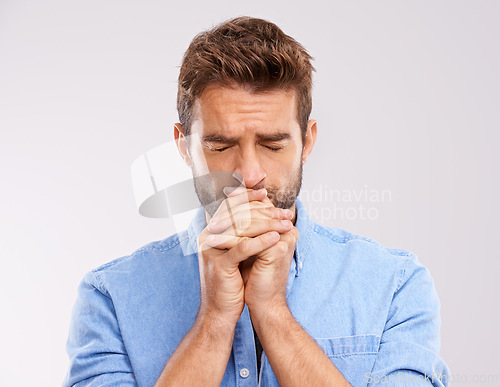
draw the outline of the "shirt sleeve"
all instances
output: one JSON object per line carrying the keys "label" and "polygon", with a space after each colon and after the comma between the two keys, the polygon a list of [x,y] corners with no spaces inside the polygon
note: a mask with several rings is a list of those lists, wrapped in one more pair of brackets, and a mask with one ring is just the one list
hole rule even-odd
{"label": "shirt sleeve", "polygon": [[412,254],[405,263],[400,273],[400,280],[394,293],[383,334],[382,333],[379,350],[371,373],[365,375],[369,386],[386,385],[409,386],[448,386],[450,375],[448,367],[439,355],[440,345],[440,302],[431,276],[427,268],[420,264],[416,256]]}
{"label": "shirt sleeve", "polygon": [[90,271],[79,285],[77,299],[73,309],[68,339],[66,347],[70,362],[69,368],[63,386],[137,386],[135,378],[120,332],[112,300],[106,290],[100,287],[96,273]]}

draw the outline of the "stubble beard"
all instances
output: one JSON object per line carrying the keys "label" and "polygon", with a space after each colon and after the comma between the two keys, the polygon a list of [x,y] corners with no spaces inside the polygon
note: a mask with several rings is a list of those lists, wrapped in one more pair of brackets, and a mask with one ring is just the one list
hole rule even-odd
{"label": "stubble beard", "polygon": [[[195,191],[200,202],[203,206],[211,218],[214,215],[222,202],[227,196],[222,192],[223,186],[215,183],[213,175],[200,175],[194,165],[192,167],[194,185]],[[252,188],[257,189],[266,188],[270,200],[275,207],[284,209],[288,209],[292,208],[301,190],[303,170],[303,166],[300,161],[298,166],[295,170],[294,174],[288,179],[290,183],[283,187],[270,186],[260,185]],[[232,175],[232,171],[227,173]],[[217,185],[221,186],[216,189]]]}

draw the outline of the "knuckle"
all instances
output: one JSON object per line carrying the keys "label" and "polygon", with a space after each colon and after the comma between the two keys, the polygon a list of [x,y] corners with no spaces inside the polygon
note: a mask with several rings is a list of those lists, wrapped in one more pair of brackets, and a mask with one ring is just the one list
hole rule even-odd
{"label": "knuckle", "polygon": [[250,211],[251,210],[258,211],[264,207],[264,204],[259,201],[252,201],[247,204]]}
{"label": "knuckle", "polygon": [[270,215],[268,211],[266,209],[256,208],[257,209],[253,209],[251,213],[253,218],[256,219],[261,219],[267,217],[271,216]]}
{"label": "knuckle", "polygon": [[261,209],[261,212],[267,216],[275,219],[279,217],[279,212],[275,209],[269,207],[265,207]]}
{"label": "knuckle", "polygon": [[258,240],[260,244],[260,247],[268,246],[271,245],[271,238],[268,236],[270,235],[261,234],[263,235],[259,235]]}
{"label": "knuckle", "polygon": [[288,251],[288,244],[285,242],[280,241],[280,242],[277,243],[276,247],[279,253],[284,254]]}
{"label": "knuckle", "polygon": [[256,215],[261,214],[264,210],[264,209],[257,207],[253,208],[250,211],[251,214]]}
{"label": "knuckle", "polygon": [[251,222],[251,218],[248,216],[244,216],[244,217],[238,220],[236,224],[237,229],[241,230],[245,230],[246,229],[250,226]]}
{"label": "knuckle", "polygon": [[287,239],[290,239],[294,241],[297,241],[299,236],[299,233],[296,227],[292,227],[290,231],[286,233]]}
{"label": "knuckle", "polygon": [[249,249],[250,247],[251,242],[250,238],[246,237],[242,237],[238,243],[238,245],[240,252],[243,252]]}

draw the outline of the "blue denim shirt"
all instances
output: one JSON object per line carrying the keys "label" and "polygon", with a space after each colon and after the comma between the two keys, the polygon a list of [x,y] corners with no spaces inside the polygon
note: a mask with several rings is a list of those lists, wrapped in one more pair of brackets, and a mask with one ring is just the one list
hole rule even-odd
{"label": "blue denim shirt", "polygon": [[[440,303],[429,271],[408,251],[385,247],[373,240],[336,228],[325,228],[311,221],[298,199],[296,203],[299,238],[291,265],[287,287],[288,305],[294,317],[353,386],[379,385],[448,385],[449,370],[439,355],[440,341]],[[73,311],[67,347],[70,364],[64,386],[153,386],[170,356],[194,323],[200,302],[199,275],[195,239],[205,226],[204,212],[201,207],[187,230],[160,241],[152,242],[131,254],[108,263],[88,273],[81,282]],[[254,334],[246,305],[235,329],[233,346],[222,383],[228,386],[279,386],[264,350],[261,360],[262,365],[258,382]],[[203,373],[205,367],[201,364],[193,372]]]}

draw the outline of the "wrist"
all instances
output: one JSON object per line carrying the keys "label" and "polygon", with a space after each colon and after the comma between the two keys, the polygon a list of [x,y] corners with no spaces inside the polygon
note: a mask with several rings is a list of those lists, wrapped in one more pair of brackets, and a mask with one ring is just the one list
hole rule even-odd
{"label": "wrist", "polygon": [[287,320],[290,316],[293,318],[285,299],[285,301],[275,302],[271,304],[267,305],[263,305],[252,307],[252,309],[249,305],[249,313],[253,324],[256,330],[259,331],[261,326],[276,326]]}
{"label": "wrist", "polygon": [[235,316],[223,316],[214,312],[200,312],[197,316],[195,321],[195,325],[200,332],[207,337],[218,337],[222,338],[224,336],[231,337],[231,340],[234,334],[236,324],[238,320]]}

